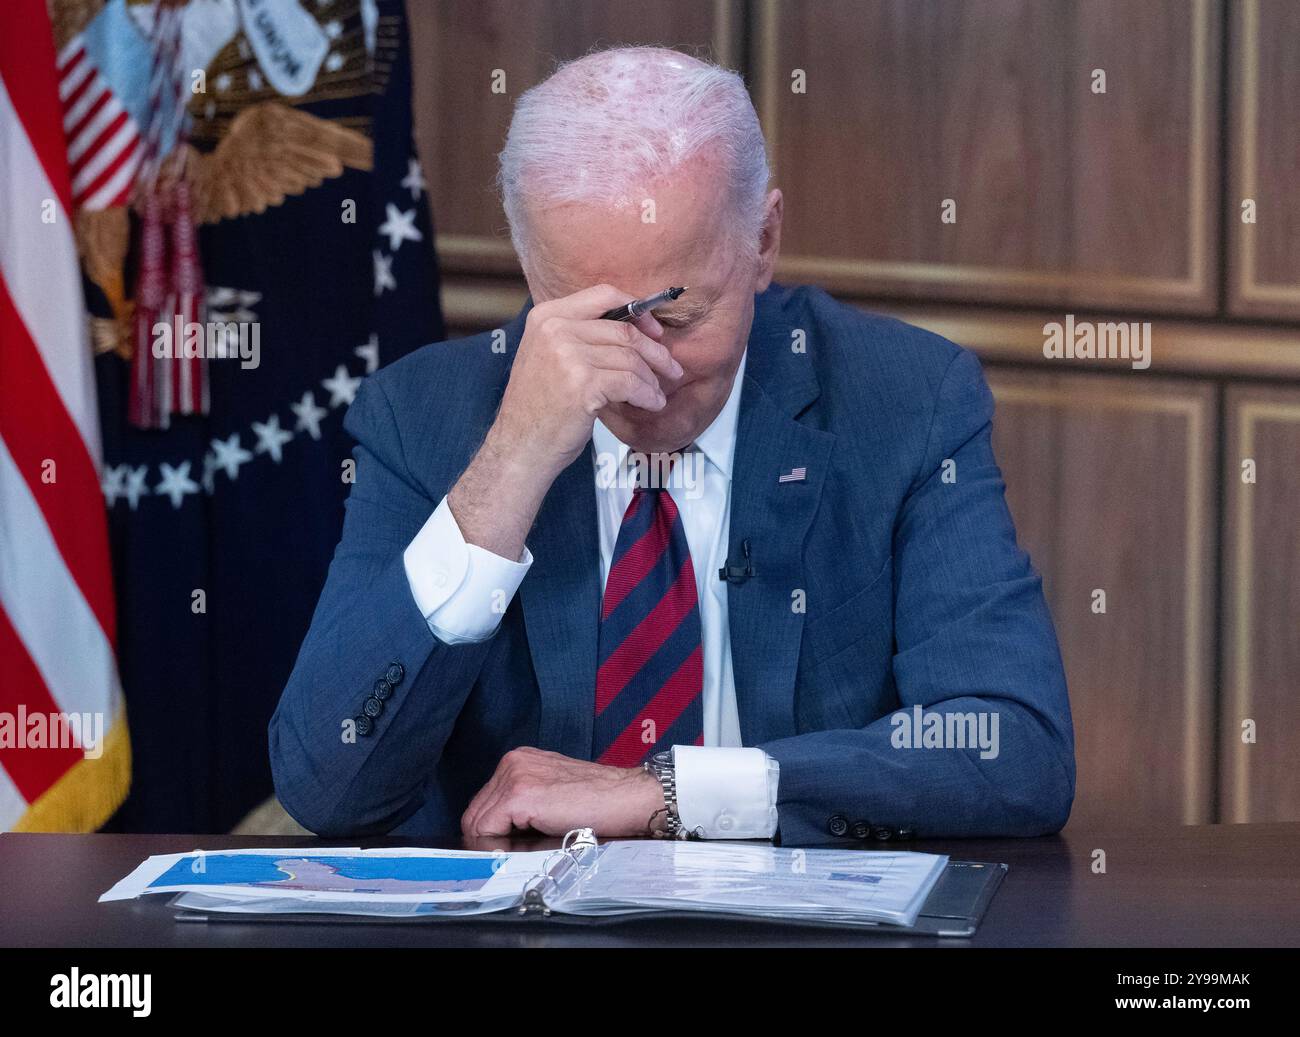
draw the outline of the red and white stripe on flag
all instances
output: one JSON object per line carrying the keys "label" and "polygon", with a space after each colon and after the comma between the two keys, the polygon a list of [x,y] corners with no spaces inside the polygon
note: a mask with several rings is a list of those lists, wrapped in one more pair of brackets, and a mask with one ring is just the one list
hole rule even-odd
{"label": "red and white stripe on flag", "polygon": [[105,515],[99,477],[100,451],[94,380],[72,221],[72,191],[53,39],[44,0],[7,0],[0,12],[0,315],[0,830],[92,830],[105,822],[125,797],[131,775],[125,712],[115,664],[115,621]]}
{"label": "red and white stripe on flag", "polygon": [[138,126],[87,53],[82,37],[78,35],[69,41],[58,55],[59,89],[62,124],[67,139],[73,204],[77,208],[98,210],[127,203],[143,153],[143,145]]}

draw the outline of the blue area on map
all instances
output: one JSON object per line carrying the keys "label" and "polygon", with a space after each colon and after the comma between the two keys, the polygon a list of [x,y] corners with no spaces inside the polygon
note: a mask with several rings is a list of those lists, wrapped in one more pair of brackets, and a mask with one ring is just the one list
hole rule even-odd
{"label": "blue area on map", "polygon": [[276,864],[280,861],[308,860],[328,866],[342,876],[360,880],[390,879],[427,882],[485,880],[491,877],[496,861],[491,858],[403,857],[337,857],[306,854],[297,857],[264,855],[223,854],[183,857],[150,884],[150,888],[184,885],[275,884],[289,880],[289,874]]}

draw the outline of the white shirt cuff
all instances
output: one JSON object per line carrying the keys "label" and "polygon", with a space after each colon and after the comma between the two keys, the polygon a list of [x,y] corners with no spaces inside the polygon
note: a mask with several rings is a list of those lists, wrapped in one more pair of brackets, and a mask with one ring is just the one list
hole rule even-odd
{"label": "white shirt cuff", "polygon": [[707,747],[676,745],[673,751],[679,817],[684,827],[711,839],[771,839],[777,831],[777,795],[780,764],[759,748],[727,747]]}
{"label": "white shirt cuff", "polygon": [[431,630],[438,639],[449,645],[482,642],[493,635],[533,560],[527,548],[518,562],[512,562],[476,545],[466,543],[445,497],[403,552],[404,566],[413,597]]}

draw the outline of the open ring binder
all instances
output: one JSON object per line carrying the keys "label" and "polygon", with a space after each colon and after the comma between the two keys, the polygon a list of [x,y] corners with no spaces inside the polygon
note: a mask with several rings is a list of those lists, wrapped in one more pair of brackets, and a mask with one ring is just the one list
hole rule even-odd
{"label": "open ring binder", "polygon": [[600,846],[591,827],[570,830],[565,836],[559,849],[554,851],[544,860],[542,870],[530,880],[524,889],[518,909],[519,914],[548,916],[553,912],[544,899],[549,890],[557,898],[569,892],[595,867],[599,854]]}
{"label": "open ring binder", "polygon": [[119,900],[146,892],[171,892],[178,921],[259,920],[386,923],[496,921],[548,925],[613,923],[660,919],[709,922],[746,920],[806,926],[828,926],[946,936],[973,935],[1007,870],[1002,864],[950,860],[947,856],[921,852],[781,847],[755,842],[644,840],[599,841],[591,827],[568,831],[557,850],[498,854],[421,848],[223,851],[203,854],[203,877],[191,871],[198,854],[152,857],[104,897]]}

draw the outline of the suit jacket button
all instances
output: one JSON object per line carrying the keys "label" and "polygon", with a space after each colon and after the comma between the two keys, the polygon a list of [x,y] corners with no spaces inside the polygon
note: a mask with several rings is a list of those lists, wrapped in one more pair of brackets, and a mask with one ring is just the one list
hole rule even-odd
{"label": "suit jacket button", "polygon": [[871,826],[868,822],[862,821],[858,821],[852,827],[852,831],[853,837],[860,840],[864,840],[870,837],[871,831]]}
{"label": "suit jacket button", "polygon": [[897,839],[904,841],[911,841],[916,839],[916,831],[913,827],[904,826],[897,829]]}
{"label": "suit jacket button", "polygon": [[395,687],[401,683],[404,678],[404,668],[399,662],[391,662],[387,668],[385,678],[389,684]]}
{"label": "suit jacket button", "polygon": [[376,718],[382,714],[384,707],[383,702],[373,697],[366,700],[363,706],[363,713],[370,718]]}
{"label": "suit jacket button", "polygon": [[872,829],[872,837],[877,841],[883,842],[892,840],[895,836],[894,830],[884,826],[877,826]]}
{"label": "suit jacket button", "polygon": [[839,837],[844,835],[848,831],[849,825],[848,819],[839,813],[830,817],[828,821],[828,831],[834,836]]}
{"label": "suit jacket button", "polygon": [[370,735],[373,730],[373,720],[368,716],[363,714],[354,718],[356,733],[360,736],[364,737]]}
{"label": "suit jacket button", "polygon": [[393,694],[393,686],[386,678],[379,678],[374,684],[372,692],[372,696],[382,702],[387,700]]}

